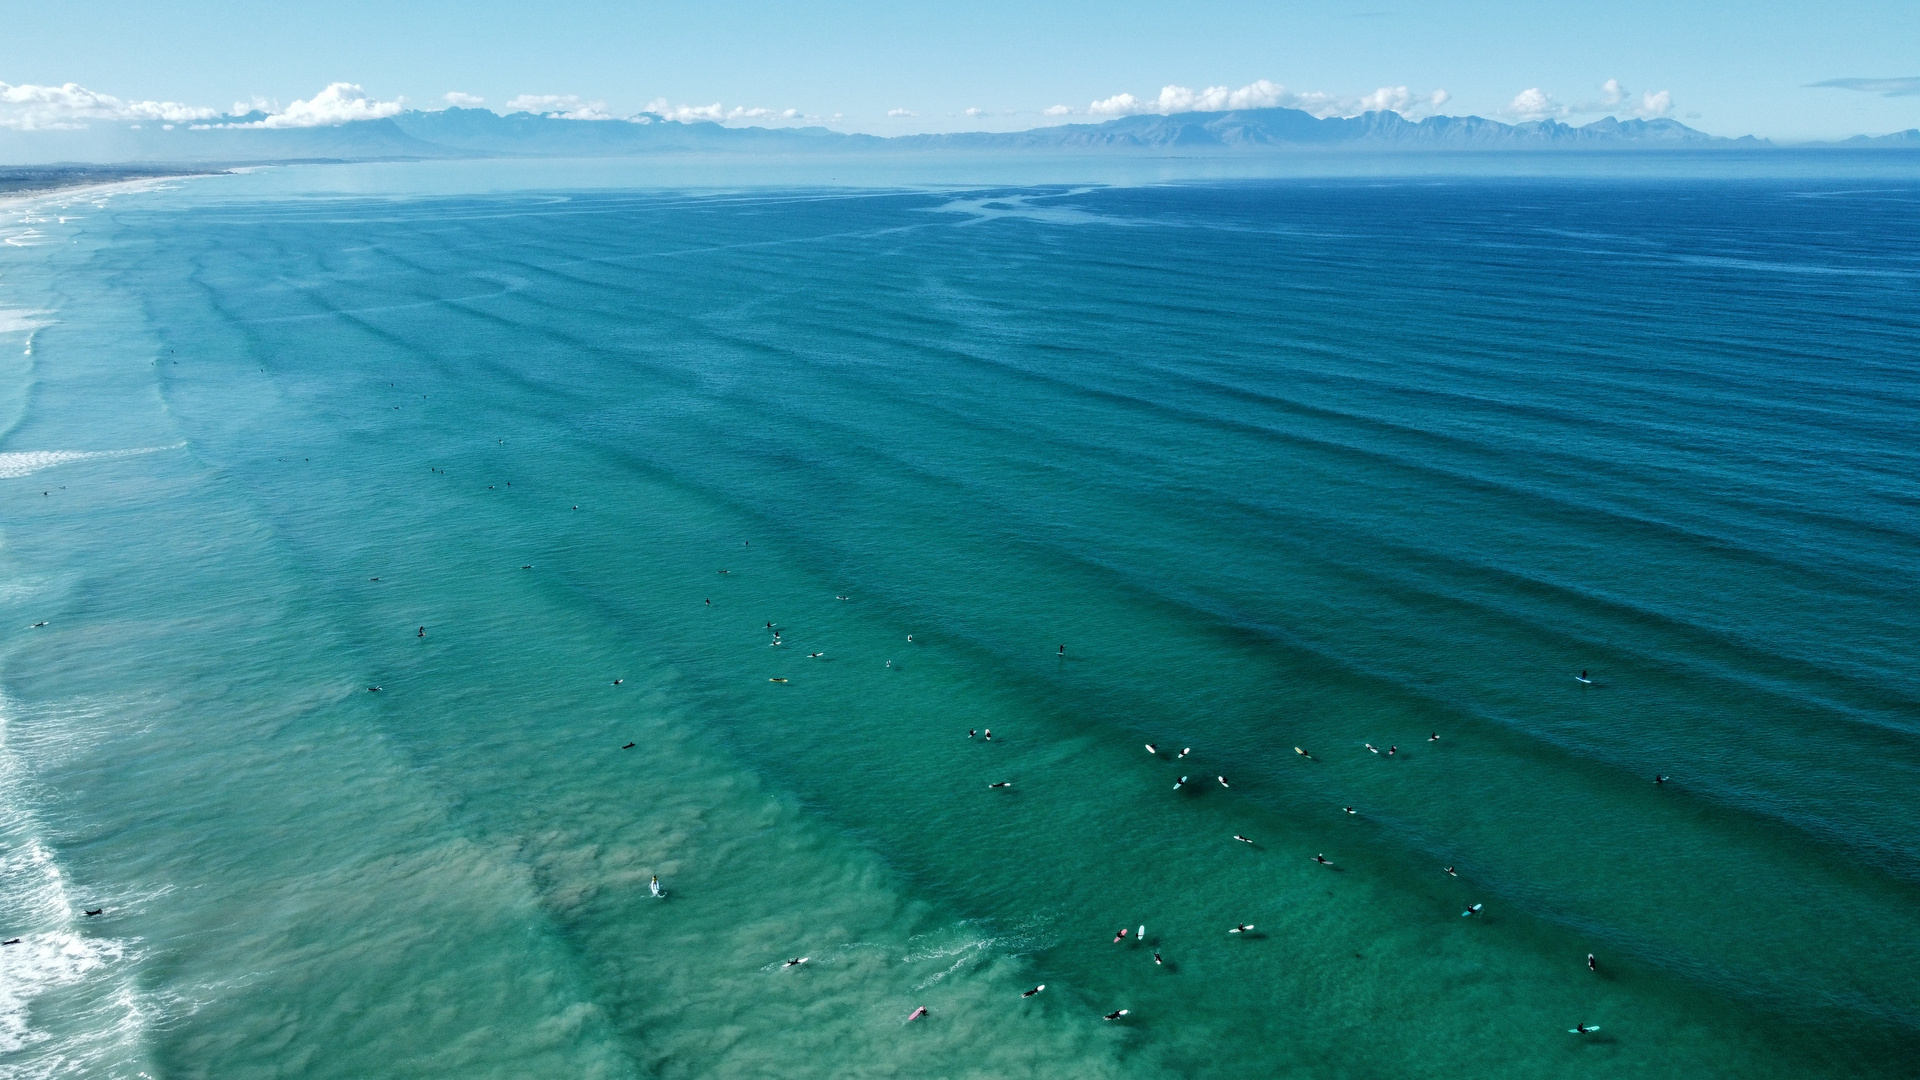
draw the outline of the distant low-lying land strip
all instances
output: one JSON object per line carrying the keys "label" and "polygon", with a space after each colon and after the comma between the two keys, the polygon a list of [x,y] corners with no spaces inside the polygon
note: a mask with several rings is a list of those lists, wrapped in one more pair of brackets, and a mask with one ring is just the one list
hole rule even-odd
{"label": "distant low-lying land strip", "polygon": [[212,171],[209,167],[141,164],[54,164],[22,166],[0,166],[0,197],[43,194],[69,188],[139,180],[205,174]]}

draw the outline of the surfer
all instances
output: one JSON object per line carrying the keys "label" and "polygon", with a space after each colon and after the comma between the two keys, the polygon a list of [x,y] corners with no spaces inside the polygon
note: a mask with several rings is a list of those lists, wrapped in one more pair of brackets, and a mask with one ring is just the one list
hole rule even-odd
{"label": "surfer", "polygon": [[1479,903],[1471,905],[1467,910],[1462,912],[1462,917],[1471,917],[1481,912],[1484,905]]}
{"label": "surfer", "polygon": [[1444,868],[1444,872],[1448,875],[1458,877],[1457,872],[1453,866],[1448,866]]}
{"label": "surfer", "polygon": [[367,688],[369,692],[380,692],[383,688],[379,686],[371,686]]}
{"label": "surfer", "polygon": [[1599,1030],[1599,1026],[1590,1026],[1586,1025],[1582,1022],[1577,1024],[1575,1029],[1569,1029],[1570,1033],[1585,1034],[1595,1032]]}
{"label": "surfer", "polygon": [[909,1023],[918,1019],[928,1014],[928,1009],[924,1006],[920,1006],[913,1011],[907,1019]]}
{"label": "surfer", "polygon": [[1157,748],[1155,744],[1149,743],[1144,744],[1144,745],[1147,752],[1151,755],[1157,756]]}
{"label": "surfer", "polygon": [[1188,776],[1182,775],[1174,786],[1174,790],[1179,790],[1184,787],[1188,779]]}
{"label": "surfer", "polygon": [[1230,786],[1224,776],[1217,776],[1216,779],[1224,788]]}
{"label": "surfer", "polygon": [[1356,815],[1357,813],[1356,809],[1350,805],[1343,808],[1345,813],[1352,815]]}
{"label": "surfer", "polygon": [[1040,984],[1027,991],[1024,991],[1021,996],[1024,998],[1029,998],[1036,995],[1045,989],[1045,984]]}
{"label": "surfer", "polygon": [[1329,861],[1325,859],[1323,854],[1316,854],[1314,857],[1314,861],[1319,864],[1324,865],[1332,865]]}
{"label": "surfer", "polygon": [[1240,834],[1234,834],[1232,839],[1249,844],[1255,844],[1251,839]]}
{"label": "surfer", "polygon": [[809,961],[810,957],[789,958],[783,965],[783,969],[801,965]]}
{"label": "surfer", "polygon": [[1012,786],[1011,781],[1002,781],[989,784],[991,789],[1006,788]]}
{"label": "surfer", "polygon": [[1598,972],[1595,954],[1589,953],[1586,959],[1587,965],[1590,971]]}
{"label": "surfer", "polygon": [[12,945],[22,943],[22,938],[14,938],[0,942],[0,945]]}
{"label": "surfer", "polygon": [[991,741],[991,729],[983,729],[983,741]]}
{"label": "surfer", "polygon": [[1117,933],[1113,939],[1113,943],[1118,943],[1124,940],[1129,934],[1129,929],[1122,927]]}
{"label": "surfer", "polygon": [[1254,928],[1254,924],[1238,924],[1227,932],[1231,934],[1241,934],[1250,931]]}
{"label": "surfer", "polygon": [[637,744],[633,742],[628,742],[630,743],[624,745],[621,749],[627,749],[634,748]]}
{"label": "surfer", "polygon": [[1390,745],[1387,755],[1388,757],[1394,756],[1397,752],[1397,745]]}
{"label": "surfer", "polygon": [[836,600],[845,601],[850,600],[850,597],[842,595],[836,595]]}
{"label": "surfer", "polygon": [[769,682],[786,684],[789,680],[785,678],[770,678]]}
{"label": "surfer", "polygon": [[1664,785],[1670,778],[1669,776],[1662,774],[1657,774],[1654,781],[1657,785]]}
{"label": "surfer", "polygon": [[977,733],[977,729],[970,729],[966,736],[970,739],[974,738]]}
{"label": "surfer", "polygon": [[1301,756],[1310,760],[1313,758],[1310,754],[1300,747],[1296,746],[1294,749],[1297,755]]}
{"label": "surfer", "polygon": [[1059,645],[1058,653],[1062,658],[1065,654],[1065,648],[1064,644]]}
{"label": "surfer", "polygon": [[84,914],[89,917],[103,914],[104,908],[99,909],[85,910]]}
{"label": "surfer", "polygon": [[1104,1019],[1111,1021],[1116,1020],[1128,1014],[1130,1010],[1124,1009],[1120,1009],[1104,1015]]}
{"label": "surfer", "polygon": [[1182,759],[1190,754],[1192,748],[1188,747],[1182,749],[1176,757],[1176,761]]}
{"label": "surfer", "polygon": [[424,626],[421,626],[417,633],[417,638],[423,638],[426,636],[424,630]]}
{"label": "surfer", "polygon": [[613,681],[613,685],[618,686],[624,684],[624,678],[620,678]]}
{"label": "surfer", "polygon": [[659,879],[656,875],[651,877],[650,888],[652,896],[657,897],[663,896],[663,891],[660,885]]}
{"label": "surfer", "polygon": [[807,654],[808,658],[820,658],[824,657],[824,652],[815,652]]}
{"label": "surfer", "polygon": [[1440,737],[1437,733],[1431,733],[1428,741],[1433,742],[1438,741]]}
{"label": "surfer", "polygon": [[44,627],[49,624],[45,621],[34,624],[31,628],[39,628]]}
{"label": "surfer", "polygon": [[1153,958],[1156,965],[1164,965],[1159,951],[1155,950],[1153,953]]}
{"label": "surfer", "polygon": [[710,598],[705,599],[705,604],[710,607],[711,603]]}
{"label": "surfer", "polygon": [[1365,748],[1378,755],[1379,750],[1370,743],[1364,743]]}

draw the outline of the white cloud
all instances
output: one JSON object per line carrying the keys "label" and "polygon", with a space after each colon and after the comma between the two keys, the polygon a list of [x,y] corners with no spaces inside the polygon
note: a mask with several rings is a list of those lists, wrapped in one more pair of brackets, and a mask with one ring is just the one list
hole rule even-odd
{"label": "white cloud", "polygon": [[1073,114],[1074,110],[1069,106],[1062,104],[1057,104],[1043,109],[1043,115],[1048,116],[1064,116]]}
{"label": "white cloud", "polygon": [[915,112],[904,108],[896,108],[888,111],[886,115],[890,117],[913,117],[917,115]]}
{"label": "white cloud", "polygon": [[1601,85],[1599,98],[1589,101],[1563,105],[1538,87],[1530,88],[1517,95],[1510,104],[1501,110],[1502,114],[1521,121],[1564,119],[1576,115],[1608,114],[1647,119],[1667,117],[1672,113],[1673,104],[1670,92],[1665,90],[1644,92],[1636,97],[1616,79],[1610,79]]}
{"label": "white cloud", "polygon": [[758,107],[734,107],[730,109],[718,102],[703,106],[670,105],[666,98],[658,98],[647,106],[646,111],[663,119],[687,123],[704,121],[722,123],[750,120],[771,120],[792,121],[806,118],[800,110],[791,108],[780,110]]}
{"label": "white cloud", "polygon": [[218,115],[217,110],[161,101],[126,101],[69,83],[57,87],[28,84],[14,85],[0,82],[0,127],[16,130],[66,130],[86,128],[91,121],[126,122],[151,121],[184,122],[210,119]]}
{"label": "white cloud", "polygon": [[1505,115],[1524,122],[1567,117],[1572,112],[1571,108],[1559,103],[1541,89],[1536,87],[1526,89],[1516,96],[1501,112]]}
{"label": "white cloud", "polygon": [[[1093,115],[1112,116],[1206,112],[1281,107],[1299,109],[1321,118],[1357,116],[1370,111],[1394,111],[1413,119],[1433,113],[1451,97],[1444,89],[1418,96],[1405,86],[1380,88],[1367,95],[1337,95],[1320,92],[1297,93],[1264,78],[1234,91],[1223,85],[1197,90],[1176,85],[1164,86],[1156,99],[1142,100],[1127,92],[1091,103],[1087,111]],[[1070,110],[1057,106],[1047,111],[1049,115],[1063,115]]]}
{"label": "white cloud", "polygon": [[970,107],[964,110],[964,114],[969,117],[978,117],[986,114],[986,111],[977,107]]}
{"label": "white cloud", "polygon": [[238,116],[243,116],[252,112],[271,113],[279,111],[279,105],[277,100],[270,99],[254,94],[249,101],[241,102],[235,102],[229,111],[229,115]]}
{"label": "white cloud", "polygon": [[273,113],[262,120],[235,126],[271,128],[305,128],[338,125],[357,121],[387,118],[400,112],[406,107],[403,100],[381,102],[370,97],[356,84],[337,82],[331,84],[308,100],[294,102],[284,110]]}
{"label": "white cloud", "polygon": [[1634,110],[1636,116],[1643,118],[1664,118],[1670,116],[1673,106],[1671,94],[1667,89],[1655,92],[1647,92],[1642,95],[1640,104]]}
{"label": "white cloud", "polygon": [[485,99],[479,96],[457,91],[451,91],[443,95],[443,99],[449,106],[470,108],[484,105]]}
{"label": "white cloud", "polygon": [[507,113],[529,112],[560,119],[581,120],[611,120],[615,117],[609,112],[605,101],[599,100],[588,102],[575,95],[538,95],[522,94],[508,101],[505,106]]}

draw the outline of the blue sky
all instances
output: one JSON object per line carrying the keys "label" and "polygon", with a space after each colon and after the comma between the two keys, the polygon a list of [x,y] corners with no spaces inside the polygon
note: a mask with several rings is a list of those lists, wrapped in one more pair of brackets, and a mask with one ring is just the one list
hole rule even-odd
{"label": "blue sky", "polygon": [[[1820,139],[1920,127],[1920,2],[1780,0],[1767,6],[1701,3],[1325,2],[1190,0],[1179,4],[1076,1],[917,5],[872,2],[679,4],[606,0],[310,3],[98,0],[79,8],[37,0],[12,0],[0,38],[0,82],[14,89],[71,83],[128,102],[161,101],[221,110],[256,99],[281,109],[337,81],[358,84],[373,101],[441,108],[449,91],[472,95],[496,110],[523,96],[546,97],[540,108],[626,115],[647,108],[700,110],[716,104],[739,122],[813,122],[878,133],[1022,128],[1158,108],[1163,87],[1185,87],[1168,105],[1200,100],[1209,87],[1256,88],[1236,100],[1305,105],[1323,112],[1353,111],[1371,100],[1407,110],[1513,118],[1550,115],[1581,124],[1604,114],[1667,115],[1715,134]],[[1810,86],[1822,80],[1909,78],[1871,90]]]}

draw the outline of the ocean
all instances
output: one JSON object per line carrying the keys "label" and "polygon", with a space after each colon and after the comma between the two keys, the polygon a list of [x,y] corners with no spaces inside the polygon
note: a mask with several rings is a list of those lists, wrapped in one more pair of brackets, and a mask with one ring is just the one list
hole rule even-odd
{"label": "ocean", "polygon": [[1920,1055],[1920,180],[1891,175],[1373,175],[951,183],[650,179],[499,163],[287,169],[68,193],[0,207],[0,936],[0,1077],[611,1077],[1913,1077]]}

